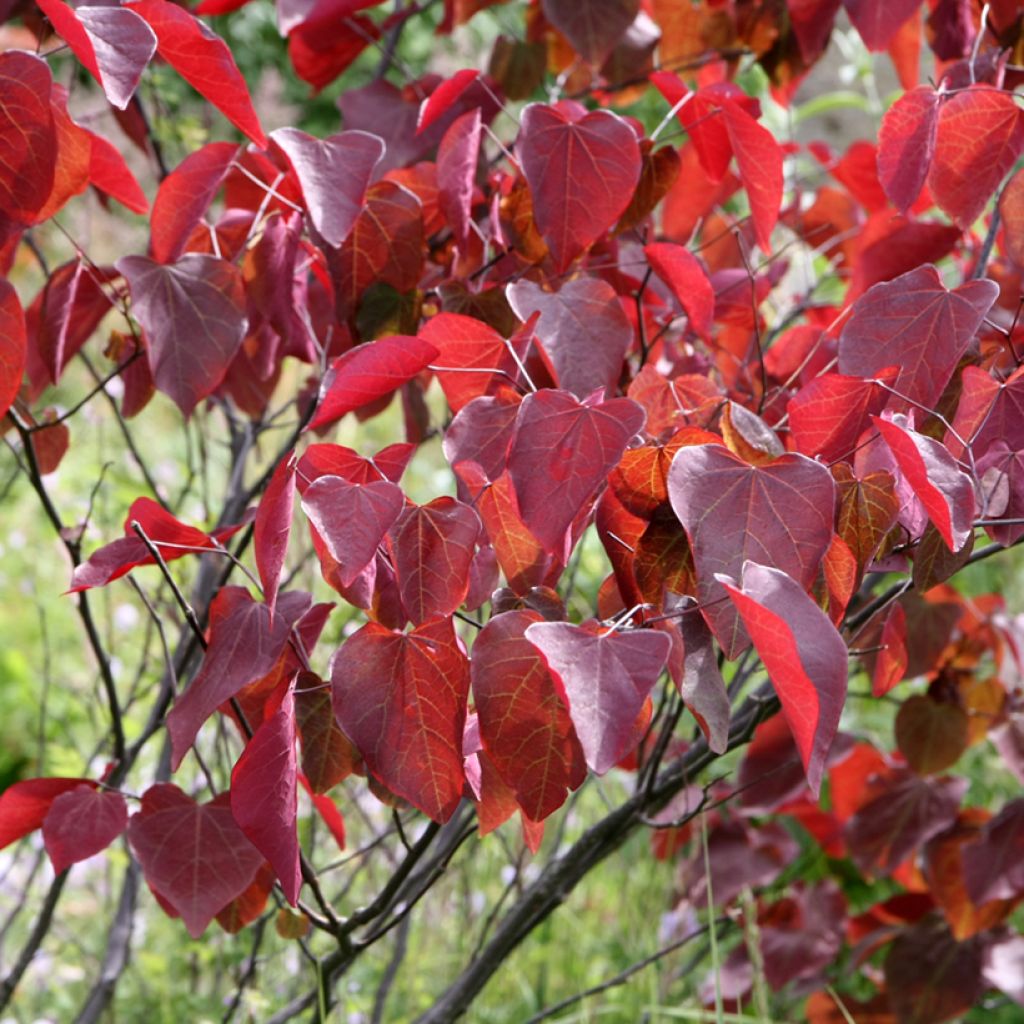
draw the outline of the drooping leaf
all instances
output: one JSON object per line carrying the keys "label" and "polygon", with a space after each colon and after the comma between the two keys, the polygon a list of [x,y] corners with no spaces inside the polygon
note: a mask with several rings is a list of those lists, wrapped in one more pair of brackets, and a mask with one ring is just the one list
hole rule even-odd
{"label": "drooping leaf", "polygon": [[333,711],[330,684],[324,684],[316,674],[302,671],[298,677],[295,689],[295,715],[302,744],[301,767],[313,794],[324,794],[354,771],[360,759],[352,743],[339,727]]}
{"label": "drooping leaf", "polygon": [[608,395],[614,393],[626,355],[633,341],[633,331],[615,291],[606,281],[585,277],[566,282],[557,292],[549,292],[525,279],[508,287],[508,300],[517,317],[525,321],[536,313],[540,314],[535,326],[537,339],[559,387],[583,399],[602,387]]}
{"label": "drooping leaf", "polygon": [[672,642],[665,633],[647,630],[623,632],[605,632],[594,620],[579,626],[570,623],[538,622],[526,627],[526,640],[540,651],[548,665],[561,681],[567,697],[570,715],[589,767],[597,774],[604,774],[628,753],[636,738],[634,723],[668,660]]}
{"label": "drooping leaf", "polygon": [[143,327],[149,346],[149,359],[156,387],[171,398],[186,417],[221,383],[246,334],[247,326],[241,273],[233,264],[213,256],[189,253],[172,264],[164,265],[142,256],[124,256],[115,264],[129,283],[133,313]]}
{"label": "drooping leaf", "polygon": [[930,265],[919,267],[891,281],[873,286],[854,303],[853,311],[840,334],[838,352],[840,373],[865,378],[877,376],[885,367],[896,366],[900,368],[894,387],[903,396],[926,407],[934,407],[964,353],[996,298],[998,289],[994,282],[986,280],[970,281],[951,291],[946,289],[935,267]]}
{"label": "drooping leaf", "polygon": [[734,658],[750,643],[735,606],[720,599],[726,595],[715,574],[739,578],[744,561],[749,559],[782,571],[804,589],[811,588],[831,539],[836,490],[826,467],[799,454],[787,454],[764,466],[751,466],[720,445],[705,444],[681,448],[675,457],[668,478],[670,501],[689,538],[697,571],[697,595],[705,618],[728,657]]}
{"label": "drooping leaf", "polygon": [[128,822],[128,838],[151,889],[180,915],[193,938],[198,938],[216,914],[249,886],[264,859],[233,820],[229,794],[222,794],[206,804],[197,804],[174,784],[160,783],[149,788],[143,795],[141,809]]}
{"label": "drooping leaf", "polygon": [[951,552],[959,552],[972,534],[975,508],[974,488],[969,477],[960,469],[955,460],[941,443],[895,422],[874,416],[873,422],[892,452],[900,468]]}
{"label": "drooping leaf", "polygon": [[905,22],[910,18],[919,5],[919,0],[843,0],[843,4],[852,22],[869,50],[878,51],[885,49],[901,26]]}
{"label": "drooping leaf", "polygon": [[898,748],[914,771],[926,775],[943,771],[954,765],[968,745],[968,720],[965,711],[955,703],[934,700],[931,696],[918,694],[908,697],[901,706],[895,720],[895,737]]}
{"label": "drooping leaf", "polygon": [[405,498],[400,488],[387,481],[379,480],[357,485],[339,476],[327,475],[319,478],[307,488],[302,500],[303,510],[324,541],[328,550],[339,566],[342,586],[350,586],[373,559],[380,544],[405,505]]}
{"label": "drooping leaf", "polygon": [[402,511],[389,532],[388,545],[398,582],[403,607],[414,624],[421,624],[431,619],[450,615],[462,604],[468,594],[471,566],[481,528],[480,519],[471,507],[448,497],[440,497],[423,506],[408,506]]}
{"label": "drooping leaf", "polygon": [[531,191],[536,224],[551,250],[557,272],[562,272],[607,229],[613,225],[629,205],[641,171],[640,149],[633,128],[606,109],[585,114],[583,108],[530,104],[522,113],[516,153]]}
{"label": "drooping leaf", "polygon": [[920,85],[900,97],[884,116],[879,133],[878,159],[878,176],[887,196],[902,214],[906,214],[917,198],[928,176],[935,153],[937,127],[941,97],[932,86]]}
{"label": "drooping leaf", "polygon": [[181,257],[192,231],[206,213],[239,152],[239,146],[226,142],[212,142],[188,155],[161,183],[154,201],[150,222],[150,254],[158,263],[173,263]]}
{"label": "drooping leaf", "polygon": [[723,105],[722,114],[731,147],[735,157],[740,177],[749,199],[756,242],[764,253],[771,253],[771,235],[777,221],[783,193],[783,152],[770,131],[756,121],[739,103],[729,102]]}
{"label": "drooping leaf", "polygon": [[509,471],[523,521],[548,551],[555,552],[568,528],[619,460],[629,441],[643,426],[644,416],[641,408],[629,399],[614,399],[592,406],[583,405],[565,391],[544,390],[527,396],[520,406],[508,462]]}
{"label": "drooping leaf", "polygon": [[1017,799],[1010,802],[984,826],[977,840],[963,847],[962,856],[967,891],[972,901],[980,904],[992,899],[1015,899],[1024,893],[1024,799]]}
{"label": "drooping leaf", "polygon": [[984,85],[975,85],[955,93],[944,101],[939,113],[934,159],[928,179],[929,188],[937,204],[962,228],[969,228],[982,213],[988,201],[1007,173],[1015,164],[1024,144],[1024,123],[1012,95]]}
{"label": "drooping leaf", "polygon": [[25,318],[16,290],[7,280],[0,280],[0,417],[5,414],[16,398],[24,375],[27,354]]}
{"label": "drooping leaf", "polygon": [[42,823],[43,840],[55,873],[60,873],[73,864],[86,859],[107,848],[125,829],[128,820],[127,803],[120,793],[98,788],[92,783],[84,783],[63,793],[54,799]]}
{"label": "drooping leaf", "polygon": [[0,152],[0,213],[19,223],[32,224],[49,197],[55,181],[58,140],[50,99],[52,81],[48,65],[38,57],[15,49],[0,53]]}
{"label": "drooping leaf", "polygon": [[437,163],[438,202],[459,243],[463,246],[467,244],[471,229],[471,213],[476,171],[479,157],[481,132],[481,116],[478,108],[458,117],[447,130],[438,148]]}
{"label": "drooping leaf", "polygon": [[433,620],[403,635],[371,621],[346,640],[332,660],[331,671],[336,715],[341,726],[359,750],[371,772],[393,792],[407,800],[436,821],[447,821],[455,811],[462,796],[464,777],[462,744],[469,685],[469,666],[449,620]]}
{"label": "drooping leaf", "polygon": [[239,692],[246,685],[267,675],[274,667],[284,650],[290,630],[288,622],[279,614],[272,614],[265,604],[253,601],[245,588],[229,586],[221,589],[211,604],[209,641],[201,667],[183,694],[179,696],[167,717],[167,725],[172,745],[172,769],[177,769],[203,724],[217,708]]}
{"label": "drooping leaf", "polygon": [[39,6],[59,35],[63,38],[77,58],[102,87],[109,102],[122,111],[126,108],[157,46],[157,39],[152,29],[139,15],[128,7],[110,6],[84,6],[72,9],[59,0],[40,0]]}
{"label": "drooping leaf", "polygon": [[739,587],[720,579],[737,609],[772,682],[797,745],[812,793],[817,797],[828,752],[838,729],[840,716],[845,702],[847,678],[847,652],[845,644],[834,626],[801,586],[780,570],[748,561],[743,564]]}
{"label": "drooping leaf", "polygon": [[482,743],[501,778],[514,790],[517,803],[533,821],[541,821],[563,804],[569,791],[579,787],[585,775],[585,764],[572,721],[546,663],[524,634],[529,625],[544,620],[535,610],[508,611],[492,618],[477,637],[472,648],[471,673],[472,687]]}
{"label": "drooping leaf", "polygon": [[362,208],[371,177],[384,152],[384,143],[379,137],[363,131],[347,131],[319,140],[295,128],[284,128],[273,131],[271,138],[286,154],[298,178],[313,225],[327,243],[335,247],[340,246],[351,230]]}
{"label": "drooping leaf", "polygon": [[838,491],[839,503],[836,526],[837,533],[850,549],[856,558],[859,569],[863,571],[896,521],[900,506],[895,490],[895,480],[891,474],[883,470],[872,472],[861,478],[856,477],[847,463],[837,463],[832,470]]}
{"label": "drooping leaf", "polygon": [[261,501],[255,517],[253,540],[255,555],[266,604],[273,614],[280,577],[287,551],[291,529],[296,482],[295,477],[295,462],[291,455],[280,461],[273,474]]}
{"label": "drooping leaf", "polygon": [[543,0],[542,7],[546,19],[559,30],[583,59],[596,67],[600,67],[636,17],[640,7],[639,0],[591,0],[587,3],[576,3],[571,0]]}
{"label": "drooping leaf", "polygon": [[74,791],[81,786],[95,787],[96,783],[88,779],[80,778],[51,777],[27,779],[15,782],[6,788],[0,796],[0,849],[40,828],[58,796]]}
{"label": "drooping leaf", "polygon": [[901,604],[895,602],[885,615],[880,636],[880,645],[882,649],[878,652],[872,674],[872,693],[876,698],[885,695],[906,676],[908,661],[906,629],[906,614]]}
{"label": "drooping leaf", "polygon": [[438,350],[431,344],[418,337],[396,335],[358,346],[339,357],[332,365],[323,385],[323,398],[309,429],[315,429],[331,424],[349,412],[391,393],[418,374],[438,356]]}
{"label": "drooping leaf", "polygon": [[89,130],[88,134],[90,142],[89,184],[136,214],[145,214],[149,212],[150,204],[138,181],[132,173],[119,149],[104,137]]}
{"label": "drooping leaf", "polygon": [[262,130],[244,79],[238,69],[230,50],[224,41],[186,10],[167,0],[132,0],[127,8],[142,17],[154,31],[157,41],[157,52],[191,85],[243,133],[260,147],[266,147],[267,140]]}
{"label": "drooping leaf", "polygon": [[235,821],[252,844],[269,861],[281,883],[285,898],[295,907],[301,885],[300,852],[296,830],[297,811],[294,696],[289,685],[276,711],[257,728],[231,772],[230,810]]}
{"label": "drooping leaf", "polygon": [[714,291],[704,269],[694,255],[682,246],[666,242],[657,242],[645,246],[644,253],[655,272],[669,287],[686,312],[693,330],[706,341],[709,337],[714,313]]}
{"label": "drooping leaf", "polygon": [[692,610],[677,619],[684,649],[684,666],[682,679],[679,683],[680,695],[697,720],[707,738],[709,748],[716,753],[724,753],[727,748],[730,717],[729,697],[718,664],[711,633],[694,603]]}

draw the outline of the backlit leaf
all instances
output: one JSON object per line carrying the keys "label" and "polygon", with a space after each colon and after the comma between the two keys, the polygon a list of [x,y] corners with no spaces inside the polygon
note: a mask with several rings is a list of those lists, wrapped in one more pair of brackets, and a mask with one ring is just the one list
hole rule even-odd
{"label": "backlit leaf", "polygon": [[930,85],[920,85],[900,97],[885,114],[880,128],[878,151],[878,176],[887,196],[902,213],[906,214],[917,198],[928,176],[935,153],[940,100],[940,96]]}
{"label": "backlit leaf", "polygon": [[15,399],[21,386],[26,364],[26,336],[25,319],[17,293],[12,285],[5,280],[0,280],[0,416],[5,414]]}

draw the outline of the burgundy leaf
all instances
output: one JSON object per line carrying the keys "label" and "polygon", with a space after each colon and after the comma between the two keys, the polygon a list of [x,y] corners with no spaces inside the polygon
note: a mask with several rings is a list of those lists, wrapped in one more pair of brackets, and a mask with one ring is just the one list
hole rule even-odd
{"label": "burgundy leaf", "polygon": [[242,276],[237,267],[223,259],[207,255],[187,254],[173,264],[163,265],[142,256],[124,256],[115,264],[129,283],[133,313],[142,326],[149,344],[149,359],[156,387],[173,399],[186,417],[220,384],[247,331]]}
{"label": "burgundy leaf", "polygon": [[158,52],[193,88],[218,109],[244,134],[260,147],[265,147],[267,143],[245,82],[227,45],[201,22],[186,10],[167,0],[132,0],[128,8],[141,16],[156,33]]}
{"label": "burgundy leaf", "polygon": [[54,802],[58,797],[82,786],[95,787],[96,783],[88,779],[54,777],[29,779],[16,782],[6,788],[0,796],[0,849],[21,838],[41,827]]}
{"label": "burgundy leaf", "polygon": [[532,103],[522,112],[516,152],[532,194],[535,222],[551,251],[557,272],[562,273],[574,259],[615,223],[629,204],[640,175],[642,162],[636,134],[627,123],[606,109],[588,113],[577,105],[550,106]]}
{"label": "burgundy leaf", "polygon": [[494,396],[480,397],[469,402],[455,417],[445,433],[442,450],[453,469],[461,463],[476,463],[487,480],[495,481],[504,473],[515,429],[520,402],[519,395],[507,387]]}
{"label": "burgundy leaf", "polygon": [[604,774],[627,754],[636,737],[634,722],[667,662],[672,643],[665,633],[654,631],[604,632],[595,621],[580,626],[557,622],[536,622],[527,628],[525,638],[540,651],[548,665],[560,678],[567,696],[570,715],[589,767],[597,774]]}
{"label": "burgundy leaf", "polygon": [[260,503],[255,519],[253,540],[256,560],[266,604],[273,614],[281,572],[287,552],[292,522],[294,496],[296,487],[294,458],[290,455],[278,463]]}
{"label": "burgundy leaf", "polygon": [[911,401],[934,408],[959,361],[997,297],[998,289],[994,282],[986,280],[970,281],[951,291],[945,288],[935,266],[919,267],[891,281],[875,285],[857,300],[839,338],[838,355],[839,373],[866,378],[876,376],[888,366],[900,367],[894,388]]}
{"label": "burgundy leaf", "polygon": [[974,489],[969,476],[960,469],[952,455],[941,443],[896,422],[873,416],[873,421],[892,453],[900,469],[927,511],[950,551],[959,552],[972,534],[975,508]]}
{"label": "burgundy leaf", "polygon": [[405,612],[414,624],[424,623],[429,619],[450,615],[463,603],[469,590],[471,565],[481,528],[480,520],[472,508],[449,497],[441,497],[423,506],[406,506],[389,532],[388,543]]}
{"label": "burgundy leaf", "polygon": [[15,289],[8,281],[0,279],[0,418],[4,415],[17,397],[25,371],[27,352],[25,318]]}
{"label": "burgundy leaf", "polygon": [[252,844],[269,861],[281,883],[285,898],[295,907],[301,885],[300,852],[296,830],[297,810],[294,695],[290,683],[277,709],[255,732],[232,770],[230,796],[231,812],[235,821]]}
{"label": "burgundy leaf", "polygon": [[889,199],[905,215],[917,198],[927,178],[935,153],[940,97],[932,86],[920,85],[899,98],[884,116],[880,129],[877,159],[879,179]]}
{"label": "burgundy leaf", "polygon": [[125,829],[128,820],[127,803],[120,793],[97,788],[94,783],[85,783],[58,796],[51,805],[42,824],[43,840],[55,873],[60,873],[73,864],[86,859],[107,848]]}
{"label": "burgundy leaf", "polygon": [[812,585],[831,540],[836,488],[826,467],[799,454],[787,454],[764,466],[751,466],[719,444],[706,444],[680,448],[667,477],[671,504],[689,537],[697,571],[699,600],[705,618],[729,659],[735,657],[750,643],[735,606],[723,600],[725,593],[715,574],[738,578],[746,559],[781,570],[807,591]]}
{"label": "burgundy leaf", "polygon": [[307,488],[302,500],[303,510],[325,543],[330,554],[340,566],[340,580],[345,587],[350,586],[373,559],[381,542],[405,505],[405,498],[400,488],[387,481],[379,480],[363,484],[352,483],[339,476],[328,475],[319,478]]}
{"label": "burgundy leaf", "polygon": [[209,641],[200,669],[166,718],[172,745],[172,769],[176,770],[194,741],[202,725],[219,706],[234,696],[246,685],[267,675],[274,667],[284,650],[290,631],[289,623],[279,614],[273,615],[265,604],[254,602],[245,588],[231,586],[220,589],[211,605]]}
{"label": "burgundy leaf", "polygon": [[679,684],[680,694],[707,738],[709,748],[716,753],[724,753],[727,749],[730,718],[730,704],[726,686],[720,671],[711,633],[694,604],[691,610],[677,619],[684,649],[684,666],[682,678]]}
{"label": "burgundy leaf", "polygon": [[575,50],[590,64],[600,67],[637,16],[640,6],[639,0],[591,0],[585,3],[578,3],[573,0],[543,0],[542,7],[546,19],[564,35]]}
{"label": "burgundy leaf", "polygon": [[564,803],[568,790],[576,789],[583,781],[586,770],[581,748],[568,711],[545,661],[523,634],[531,624],[544,621],[539,613],[523,609],[494,616],[477,636],[472,649],[471,674],[473,695],[479,719],[479,727],[482,743],[502,780],[514,790],[517,802],[530,819],[540,822]]}
{"label": "burgundy leaf", "polygon": [[470,236],[472,203],[480,145],[481,129],[481,116],[478,108],[458,117],[447,130],[438,148],[437,163],[438,200],[442,210],[459,243],[464,246]]}
{"label": "burgundy leaf", "polygon": [[239,146],[226,142],[215,142],[207,144],[185,158],[161,183],[153,204],[150,226],[150,254],[158,263],[172,263],[181,257],[193,230],[206,213],[239,152]]}
{"label": "burgundy leaf", "polygon": [[569,281],[556,292],[549,292],[530,281],[522,280],[508,287],[508,301],[517,316],[525,321],[538,311],[540,316],[535,325],[537,339],[559,387],[583,399],[601,387],[607,395],[614,394],[622,369],[622,364],[633,341],[633,330],[623,310],[615,290],[605,281],[585,277]]}
{"label": "burgundy leaf", "polygon": [[554,553],[563,540],[567,529],[594,496],[620,458],[631,438],[643,428],[643,410],[630,399],[615,399],[591,406],[581,404],[565,391],[545,390],[527,396],[521,403],[508,463],[510,475],[524,523],[549,552]]}
{"label": "burgundy leaf", "polygon": [[1017,799],[1010,802],[984,826],[978,839],[962,847],[962,860],[967,891],[973,904],[980,905],[992,899],[1016,899],[1024,893],[1024,799]]}
{"label": "burgundy leaf", "polygon": [[334,362],[324,381],[323,398],[309,429],[316,429],[333,423],[347,413],[391,393],[418,374],[438,356],[438,349],[418,337],[396,335],[358,346],[345,353]]}
{"label": "burgundy leaf", "polygon": [[852,22],[869,50],[877,51],[884,50],[902,25],[907,21],[920,5],[920,0],[843,0],[843,4]]}
{"label": "burgundy leaf", "polygon": [[101,86],[109,102],[122,111],[126,108],[157,46],[156,36],[146,21],[128,7],[110,6],[84,6],[71,9],[60,0],[40,0],[39,6],[57,32],[67,43],[74,54]]}
{"label": "burgundy leaf", "polygon": [[235,823],[231,812],[229,794],[222,794],[206,804],[197,804],[174,784],[161,783],[153,786],[143,795],[141,809],[128,822],[128,838],[151,889],[180,915],[193,938],[198,938],[216,914],[249,886],[264,859]]}
{"label": "burgundy leaf", "polygon": [[719,576],[737,609],[771,680],[801,755],[810,788],[817,798],[827,756],[837,732],[846,694],[847,680],[847,648],[840,635],[824,612],[814,603],[801,586],[780,570],[747,561],[743,564],[739,588]]}
{"label": "burgundy leaf", "polygon": [[286,154],[298,177],[312,222],[327,243],[335,247],[340,246],[352,228],[361,210],[372,175],[384,152],[384,143],[377,136],[361,131],[348,131],[319,140],[295,128],[284,128],[273,131],[271,138]]}
{"label": "burgundy leaf", "polygon": [[449,620],[435,620],[402,635],[371,621],[346,640],[332,660],[331,671],[336,715],[342,728],[360,751],[370,771],[397,795],[402,796],[436,821],[447,821],[456,810],[462,795],[464,780],[462,745],[469,685],[469,665]]}

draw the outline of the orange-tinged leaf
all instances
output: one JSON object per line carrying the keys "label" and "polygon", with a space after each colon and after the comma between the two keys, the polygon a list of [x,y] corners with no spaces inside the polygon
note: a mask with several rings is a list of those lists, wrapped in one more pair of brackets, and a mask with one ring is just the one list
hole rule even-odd
{"label": "orange-tinged leaf", "polygon": [[310,672],[302,672],[297,679],[295,693],[295,716],[302,744],[301,767],[314,794],[325,793],[356,770],[361,758],[351,742],[338,726],[334,713],[329,685],[324,685],[318,676]]}
{"label": "orange-tinged leaf", "polygon": [[38,57],[14,49],[0,54],[0,188],[0,212],[19,223],[32,224],[51,192],[54,184],[58,146],[58,137],[50,100],[52,81],[48,65]]}
{"label": "orange-tinged leaf", "polygon": [[836,531],[855,556],[860,572],[865,569],[894,523],[899,512],[899,502],[895,492],[895,479],[886,471],[874,471],[859,480],[847,463],[838,463],[831,469],[838,491],[839,505]]}

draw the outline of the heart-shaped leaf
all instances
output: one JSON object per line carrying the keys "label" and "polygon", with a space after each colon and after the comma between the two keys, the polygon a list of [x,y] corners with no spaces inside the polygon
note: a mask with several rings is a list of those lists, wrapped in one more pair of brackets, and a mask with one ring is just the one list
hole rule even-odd
{"label": "heart-shaped leaf", "polygon": [[55,873],[60,873],[73,864],[86,859],[107,848],[125,829],[128,820],[127,803],[120,793],[97,788],[93,783],[85,783],[58,796],[51,805],[42,824],[44,843]]}

